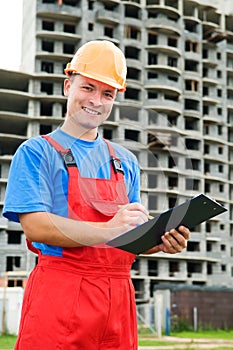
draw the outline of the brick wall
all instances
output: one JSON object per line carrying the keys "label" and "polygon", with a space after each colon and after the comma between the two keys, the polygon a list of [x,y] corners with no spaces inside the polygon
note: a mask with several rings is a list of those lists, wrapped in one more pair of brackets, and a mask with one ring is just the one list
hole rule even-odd
{"label": "brick wall", "polygon": [[173,320],[177,317],[181,319],[186,319],[190,324],[194,324],[194,308],[197,307],[197,324],[199,328],[209,328],[211,327],[215,329],[233,329],[233,290],[173,290],[171,293],[171,316]]}

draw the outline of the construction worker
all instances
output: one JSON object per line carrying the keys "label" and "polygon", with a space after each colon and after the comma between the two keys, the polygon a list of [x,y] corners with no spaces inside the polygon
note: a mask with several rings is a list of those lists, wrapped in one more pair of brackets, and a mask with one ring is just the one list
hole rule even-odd
{"label": "construction worker", "polygon": [[[148,212],[140,202],[140,193],[139,167],[136,157],[130,152],[118,144],[104,140],[98,133],[98,128],[109,116],[117,93],[125,91],[126,85],[126,62],[122,51],[110,41],[90,41],[79,49],[65,70],[64,93],[67,98],[67,111],[63,125],[48,135],[35,137],[28,140],[19,147],[12,161],[5,199],[4,216],[10,220],[21,223],[26,236],[29,249],[38,254],[38,263],[30,275],[25,292],[18,338],[15,346],[15,350],[108,350],[137,350],[137,319],[135,309],[134,290],[129,272],[136,255],[105,245],[107,241],[147,221]],[[189,237],[189,230],[183,226],[163,234],[162,243],[146,253],[152,253],[161,251],[174,254],[183,250]]]}

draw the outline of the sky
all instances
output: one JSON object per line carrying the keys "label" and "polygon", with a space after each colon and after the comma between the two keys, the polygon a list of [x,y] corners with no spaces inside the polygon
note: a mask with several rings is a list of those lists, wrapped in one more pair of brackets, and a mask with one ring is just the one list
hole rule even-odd
{"label": "sky", "polygon": [[22,6],[23,0],[0,0],[0,69],[19,70],[20,65],[21,51],[22,27]]}
{"label": "sky", "polygon": [[[22,14],[23,0],[0,0],[0,64],[0,69],[19,70],[20,66],[21,54],[22,32]],[[226,13],[233,13],[233,7],[232,0],[214,0],[220,4],[222,11],[223,9],[222,7],[224,3],[224,9]],[[209,2],[211,0],[205,0]]]}

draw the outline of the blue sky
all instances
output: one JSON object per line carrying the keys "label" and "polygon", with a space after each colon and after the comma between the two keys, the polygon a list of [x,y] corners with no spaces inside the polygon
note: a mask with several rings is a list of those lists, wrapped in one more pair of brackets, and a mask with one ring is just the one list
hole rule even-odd
{"label": "blue sky", "polygon": [[21,48],[22,28],[22,6],[23,0],[0,0],[0,53],[0,68],[14,70],[18,70],[20,65]]}

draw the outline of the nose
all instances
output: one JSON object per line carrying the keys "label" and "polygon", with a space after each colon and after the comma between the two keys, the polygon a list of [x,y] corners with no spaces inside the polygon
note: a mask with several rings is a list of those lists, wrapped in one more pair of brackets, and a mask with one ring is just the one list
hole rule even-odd
{"label": "nose", "polygon": [[97,91],[93,92],[90,98],[90,103],[94,106],[101,106],[103,104],[102,99],[102,93],[100,91]]}

